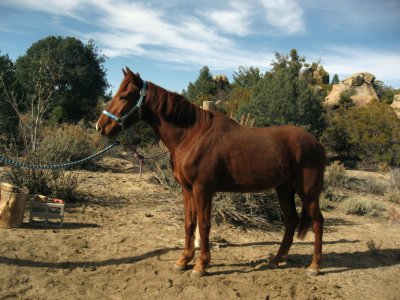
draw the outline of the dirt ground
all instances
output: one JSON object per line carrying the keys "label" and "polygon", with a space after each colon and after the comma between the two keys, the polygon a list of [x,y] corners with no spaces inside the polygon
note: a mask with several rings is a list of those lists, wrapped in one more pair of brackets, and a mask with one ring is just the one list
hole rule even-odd
{"label": "dirt ground", "polygon": [[[80,177],[79,192],[87,196],[87,201],[74,204],[67,204],[63,229],[49,229],[31,228],[26,222],[23,228],[11,229],[0,229],[0,299],[216,299],[400,299],[400,223],[392,223],[383,218],[348,216],[335,209],[324,213],[326,221],[324,240],[322,275],[308,278],[304,269],[311,260],[313,236],[310,232],[304,241],[295,240],[287,264],[279,269],[268,269],[266,258],[277,251],[283,234],[283,226],[273,224],[269,230],[247,230],[229,225],[213,226],[211,235],[212,245],[212,263],[205,277],[198,279],[189,278],[190,270],[182,273],[177,273],[172,270],[174,262],[181,254],[184,236],[183,223],[183,206],[179,195],[149,182],[150,174],[146,173],[140,177],[134,164],[121,159],[110,159],[104,158],[102,171],[76,171]],[[366,246],[369,240],[374,241],[378,249],[375,253]]]}

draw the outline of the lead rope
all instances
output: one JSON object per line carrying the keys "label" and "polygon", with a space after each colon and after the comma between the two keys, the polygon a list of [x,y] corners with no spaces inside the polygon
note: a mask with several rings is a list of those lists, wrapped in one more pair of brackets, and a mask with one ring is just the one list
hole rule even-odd
{"label": "lead rope", "polygon": [[140,179],[141,177],[143,168],[145,161],[145,160],[149,160],[152,159],[157,158],[170,152],[168,151],[166,151],[156,155],[148,157],[143,156],[143,155],[138,152],[136,146],[133,151],[133,153],[134,157],[138,159],[140,162],[139,166],[140,175]]}
{"label": "lead rope", "polygon": [[101,155],[110,150],[116,146],[117,146],[121,143],[117,141],[112,144],[108,145],[107,147],[100,151],[94,154],[82,159],[76,161],[65,163],[58,164],[36,165],[33,164],[20,162],[15,160],[0,156],[0,161],[1,161],[8,165],[19,168],[24,168],[36,170],[47,170],[62,169],[78,165],[90,160],[94,159],[96,157]]}

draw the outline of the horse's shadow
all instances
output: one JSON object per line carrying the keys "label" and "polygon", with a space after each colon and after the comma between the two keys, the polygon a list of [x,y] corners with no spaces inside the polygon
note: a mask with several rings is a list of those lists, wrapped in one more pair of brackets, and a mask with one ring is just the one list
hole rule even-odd
{"label": "horse's shadow", "polygon": [[60,228],[56,226],[55,227],[43,226],[33,224],[33,225],[26,222],[22,224],[21,228],[25,228],[31,230],[51,230],[49,229],[58,230],[72,230],[86,228],[99,228],[102,226],[101,225],[94,223],[71,222],[64,222],[61,228]]}
{"label": "horse's shadow", "polygon": [[[400,249],[389,249],[380,249],[375,252],[368,251],[360,252],[351,252],[341,253],[332,252],[323,254],[322,274],[339,273],[351,270],[376,268],[392,266],[400,264]],[[112,258],[100,261],[65,261],[57,262],[35,261],[30,259],[12,258],[0,256],[0,264],[12,265],[26,267],[64,269],[99,267],[127,264],[133,264],[153,258],[161,259],[160,257],[172,251],[176,251],[178,256],[179,250],[183,250],[179,247],[166,248],[158,249],[135,256],[118,258]],[[268,268],[265,260],[231,263],[226,263],[222,260],[214,260],[214,262],[209,270],[208,276],[227,275],[234,273],[248,273],[264,271]],[[290,254],[287,265],[282,268],[303,268],[310,262],[311,256],[304,254]],[[237,244],[229,244],[221,245],[222,248],[233,247],[247,247],[265,245],[280,244],[276,242],[265,242],[255,243]],[[346,240],[342,239],[337,241],[329,241],[325,243],[358,243],[360,240]],[[220,270],[213,271],[213,266]],[[172,261],[168,259],[164,261]]]}
{"label": "horse's shadow", "polygon": [[0,264],[12,265],[24,267],[44,268],[61,269],[68,269],[83,268],[111,266],[115,265],[128,264],[132,264],[137,263],[141,261],[155,257],[158,257],[169,252],[173,250],[178,250],[181,248],[175,247],[171,248],[157,249],[140,255],[128,257],[117,258],[113,258],[100,261],[64,261],[58,262],[34,261],[30,259],[14,258],[9,258],[4,256],[0,256]]}
{"label": "horse's shadow", "polygon": [[[400,264],[400,249],[392,249],[381,249],[375,252],[367,251],[362,252],[330,253],[323,253],[322,271],[321,274],[328,274],[339,273],[354,270],[372,269],[375,268],[392,266]],[[222,262],[218,263],[213,263],[212,265],[219,268],[228,269],[226,270],[220,270],[213,272],[211,268],[208,274],[210,276],[225,275],[236,273],[249,273],[270,270],[266,260],[256,260],[258,261],[249,262],[235,263],[231,264]],[[287,260],[287,264],[279,268],[304,268],[311,262],[311,255],[295,254],[291,254]]]}

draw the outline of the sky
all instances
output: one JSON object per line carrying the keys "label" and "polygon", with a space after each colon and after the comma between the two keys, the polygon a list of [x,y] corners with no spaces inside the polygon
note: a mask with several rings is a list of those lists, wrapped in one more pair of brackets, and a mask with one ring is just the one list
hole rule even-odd
{"label": "sky", "polygon": [[288,54],[293,47],[309,62],[320,61],[331,77],[338,73],[340,81],[353,73],[367,71],[389,86],[400,89],[400,0],[304,0],[300,1],[292,0],[207,0],[203,1],[181,0],[134,0],[0,0],[0,54],[7,54],[14,60],[23,55],[33,43],[50,35],[77,37],[85,43],[91,38],[100,51],[108,57],[105,66],[111,91],[116,91],[123,77],[121,69],[127,66],[143,78],[170,90],[180,92],[198,77],[200,68],[207,65],[213,75],[225,74],[230,79],[239,66],[258,67],[264,72],[269,70],[275,53]]}

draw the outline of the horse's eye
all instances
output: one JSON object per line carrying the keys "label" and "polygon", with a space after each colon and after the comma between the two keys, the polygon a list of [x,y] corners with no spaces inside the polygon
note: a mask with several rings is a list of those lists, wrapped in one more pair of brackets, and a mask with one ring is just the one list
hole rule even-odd
{"label": "horse's eye", "polygon": [[127,95],[121,95],[120,98],[122,101],[126,101],[128,99]]}

